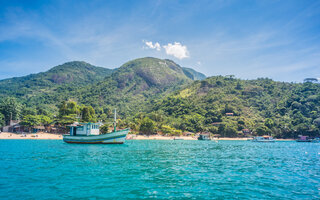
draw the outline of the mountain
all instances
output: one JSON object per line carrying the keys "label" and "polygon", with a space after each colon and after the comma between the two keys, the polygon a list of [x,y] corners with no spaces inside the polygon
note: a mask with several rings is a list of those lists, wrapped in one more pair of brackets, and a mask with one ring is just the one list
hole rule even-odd
{"label": "mountain", "polygon": [[57,88],[62,87],[81,86],[93,83],[101,80],[112,73],[113,70],[100,67],[97,67],[85,62],[74,61],[72,62],[68,62],[58,66],[54,67],[48,71],[35,74],[31,74],[23,77],[18,77],[2,80],[0,80],[0,90],[1,92],[0,97],[9,95],[27,99],[28,95],[34,96],[40,93],[45,92],[51,91]]}
{"label": "mountain", "polygon": [[206,78],[207,77],[203,74],[194,70],[195,69],[187,68],[184,67],[182,68],[184,72],[186,75],[187,76],[193,80],[202,80]]}
{"label": "mountain", "polygon": [[[245,80],[237,79],[232,76],[217,76],[205,78],[204,75],[189,68],[184,68],[170,60],[147,57],[132,60],[113,70],[93,66],[84,62],[70,62],[53,68],[46,72],[29,75],[24,77],[8,79],[0,81],[0,100],[6,97],[16,97],[19,102],[14,104],[12,99],[0,103],[0,119],[8,121],[9,113],[14,111],[14,119],[22,118],[29,113],[35,114],[46,113],[52,118],[58,114],[58,107],[62,101],[74,100],[79,104],[91,106],[95,109],[97,119],[107,121],[111,116],[111,110],[117,107],[120,128],[130,126],[132,130],[138,131],[141,126],[147,125],[153,128],[149,132],[161,132],[165,134],[179,135],[183,131],[189,131],[194,132],[207,131],[224,136],[235,137],[244,131],[260,135],[269,134],[283,138],[293,138],[299,135],[320,136],[320,84],[307,81],[303,83],[293,83],[279,82],[266,78],[261,78],[254,80]],[[24,105],[19,117],[18,112],[19,108],[15,109],[10,108],[20,103]],[[72,101],[70,105],[75,105]]]}
{"label": "mountain", "polygon": [[320,85],[308,82],[304,83],[291,83],[279,82],[264,78],[260,78],[256,80],[243,80],[230,77],[216,76],[200,81],[195,81],[191,84],[170,94],[154,103],[152,108],[148,113],[162,113],[162,120],[165,119],[165,124],[177,129],[195,132],[208,130],[213,133],[231,137],[236,137],[243,129],[247,129],[255,134],[263,135],[268,134],[282,138],[284,137],[293,138],[301,135],[320,136]]}
{"label": "mountain", "polygon": [[46,72],[39,73],[17,78],[13,78],[0,81],[0,97],[11,96],[18,97],[20,101],[31,107],[36,107],[40,105],[44,105],[49,106],[52,112],[56,112],[58,104],[62,101],[72,99],[82,103],[91,105],[95,107],[118,106],[123,113],[133,113],[136,109],[141,110],[147,107],[148,102],[152,99],[160,98],[181,87],[193,82],[195,76],[198,72],[189,70],[188,72],[183,68],[171,60],[147,57],[133,60],[126,63],[114,70],[94,66],[87,63],[78,61],[70,62],[54,67]]}
{"label": "mountain", "polygon": [[82,103],[91,105],[95,107],[102,107],[106,105],[110,105],[118,107],[124,115],[126,113],[129,115],[147,108],[154,99],[160,98],[173,91],[193,82],[193,80],[186,75],[182,67],[170,60],[164,60],[156,58],[147,57],[133,60],[126,63],[114,71],[113,75],[108,77],[96,84],[87,87],[81,90],[79,97],[77,100]]}

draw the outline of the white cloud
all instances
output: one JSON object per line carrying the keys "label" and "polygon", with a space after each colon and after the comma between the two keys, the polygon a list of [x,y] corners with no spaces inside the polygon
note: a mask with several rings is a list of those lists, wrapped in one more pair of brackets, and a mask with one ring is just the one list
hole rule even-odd
{"label": "white cloud", "polygon": [[153,44],[153,42],[151,41],[145,41],[144,43],[146,44],[148,48],[153,49],[157,49],[155,50],[160,51],[161,49],[161,47],[159,43],[157,42]]}
{"label": "white cloud", "polygon": [[179,59],[189,58],[187,57],[189,57],[189,53],[187,49],[187,46],[185,46],[178,42],[174,42],[174,44],[168,43],[168,44],[163,46],[164,50],[165,48],[166,54],[171,55]]}
{"label": "white cloud", "polygon": [[147,49],[156,49],[157,51],[161,51],[162,47],[164,49],[166,54],[169,55],[173,56],[181,60],[182,59],[187,58],[189,57],[189,53],[187,47],[188,46],[183,45],[179,42],[169,43],[166,45],[160,45],[159,42],[146,41],[144,39],[143,42],[146,46],[142,48]]}

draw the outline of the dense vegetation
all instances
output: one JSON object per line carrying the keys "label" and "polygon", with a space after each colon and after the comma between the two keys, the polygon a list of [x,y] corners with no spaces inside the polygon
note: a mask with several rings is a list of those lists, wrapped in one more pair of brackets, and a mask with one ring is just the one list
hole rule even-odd
{"label": "dense vegetation", "polygon": [[314,136],[319,135],[320,121],[320,85],[313,83],[288,83],[278,82],[265,78],[254,80],[242,80],[231,77],[215,76],[204,79],[205,75],[188,68],[183,68],[172,61],[153,58],[141,58],[129,62],[114,70],[99,68],[83,62],[71,62],[54,68],[46,72],[19,78],[8,79],[0,81],[0,125],[8,124],[10,119],[20,119],[25,126],[56,124],[64,125],[76,120],[87,121],[96,121],[100,120],[109,124],[112,120],[112,109],[116,107],[119,111],[119,125],[123,127],[129,126],[134,131],[146,134],[160,133],[171,135],[178,135],[184,132],[194,132],[207,131],[224,136],[235,137],[243,134],[243,130],[250,134],[257,135],[271,134],[277,137],[292,138],[300,134]]}
{"label": "dense vegetation", "polygon": [[[248,129],[255,134],[262,135],[270,133],[277,137],[296,137],[300,134],[306,134],[311,136],[315,136],[319,135],[320,121],[320,85],[311,83],[302,83],[304,84],[275,82],[270,79],[262,78],[255,80],[242,80],[229,77],[216,76],[208,78],[202,81],[197,81],[181,90],[177,91],[161,100],[154,105],[151,114],[156,113],[160,113],[165,120],[165,124],[179,130],[196,132],[205,130],[230,137],[235,137],[242,129]],[[227,113],[233,113],[233,116],[227,116]]]}

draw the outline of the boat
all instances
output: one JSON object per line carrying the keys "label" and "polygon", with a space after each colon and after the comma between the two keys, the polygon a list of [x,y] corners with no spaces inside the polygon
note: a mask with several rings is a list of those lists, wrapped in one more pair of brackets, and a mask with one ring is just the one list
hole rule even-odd
{"label": "boat", "polygon": [[312,142],[312,139],[309,138],[309,136],[305,136],[299,135],[299,139],[295,140],[298,142]]}
{"label": "boat", "polygon": [[173,140],[185,140],[182,138],[178,137],[174,137]]}
{"label": "boat", "polygon": [[320,143],[320,138],[314,138],[313,140],[312,138],[312,143]]}
{"label": "boat", "polygon": [[101,123],[80,123],[76,122],[69,126],[70,128],[70,135],[63,135],[63,141],[67,143],[89,144],[123,144],[130,129],[117,130],[116,127],[116,109],[115,111],[114,124],[114,128],[113,132],[109,133],[104,133],[100,134],[100,132],[99,127],[103,124]]}
{"label": "boat", "polygon": [[255,142],[275,142],[275,139],[271,136],[266,135],[264,136],[257,136],[255,137],[250,141]]}
{"label": "boat", "polygon": [[198,140],[211,140],[210,135],[210,133],[209,133],[205,132],[207,133],[202,133],[198,136]]}

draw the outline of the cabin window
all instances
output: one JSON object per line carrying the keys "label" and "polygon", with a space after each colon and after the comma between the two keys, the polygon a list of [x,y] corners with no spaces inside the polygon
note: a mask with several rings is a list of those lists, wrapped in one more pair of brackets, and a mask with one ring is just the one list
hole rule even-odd
{"label": "cabin window", "polygon": [[83,131],[83,126],[79,127],[77,127],[77,131]]}

